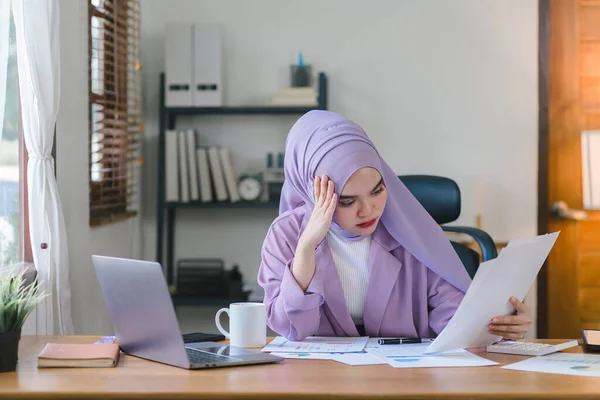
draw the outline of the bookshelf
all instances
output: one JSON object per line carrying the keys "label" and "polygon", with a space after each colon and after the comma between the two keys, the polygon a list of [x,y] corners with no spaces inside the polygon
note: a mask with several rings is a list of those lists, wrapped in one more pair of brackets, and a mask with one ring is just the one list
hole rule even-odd
{"label": "bookshelf", "polygon": [[174,285],[174,263],[175,259],[174,248],[176,217],[177,210],[193,208],[206,209],[275,209],[279,206],[279,202],[246,202],[242,201],[234,203],[228,201],[205,203],[197,201],[184,203],[172,202],[166,202],[165,173],[166,156],[165,151],[165,134],[166,130],[176,129],[176,121],[178,116],[191,115],[213,115],[217,114],[230,115],[263,115],[302,114],[316,109],[327,110],[327,77],[325,73],[321,72],[318,77],[318,103],[316,107],[298,107],[264,106],[260,105],[254,106],[191,107],[165,107],[165,73],[160,73],[159,127],[157,189],[156,255],[156,261],[165,267],[166,279],[169,285]]}

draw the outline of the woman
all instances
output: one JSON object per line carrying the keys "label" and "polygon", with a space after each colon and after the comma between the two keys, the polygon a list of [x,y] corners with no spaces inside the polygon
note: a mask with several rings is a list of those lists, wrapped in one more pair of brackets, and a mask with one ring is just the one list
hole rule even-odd
{"label": "woman", "polygon": [[[292,128],[286,141],[285,178],[278,217],[271,225],[262,248],[262,260],[257,280],[264,289],[268,324],[276,332],[292,340],[302,340],[309,336],[435,337],[442,330],[454,314],[470,283],[470,278],[441,229],[401,182],[381,157],[364,131],[358,125],[335,113],[324,111],[311,111],[300,118]],[[490,333],[513,339],[522,338],[531,322],[527,306],[511,296],[517,314],[493,318],[488,328]]]}

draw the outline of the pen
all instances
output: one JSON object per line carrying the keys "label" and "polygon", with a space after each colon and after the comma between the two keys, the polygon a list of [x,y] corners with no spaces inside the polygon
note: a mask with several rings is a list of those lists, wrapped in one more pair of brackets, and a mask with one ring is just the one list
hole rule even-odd
{"label": "pen", "polygon": [[383,345],[404,344],[430,343],[433,340],[431,339],[413,338],[395,338],[391,339],[380,339],[378,340],[378,344]]}

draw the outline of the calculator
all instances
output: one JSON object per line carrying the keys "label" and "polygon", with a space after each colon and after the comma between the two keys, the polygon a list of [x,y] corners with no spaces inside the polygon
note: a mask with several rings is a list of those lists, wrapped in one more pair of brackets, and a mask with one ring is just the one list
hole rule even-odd
{"label": "calculator", "polygon": [[541,356],[549,354],[573,347],[578,346],[577,340],[570,341],[558,344],[552,344],[538,343],[519,341],[504,341],[487,346],[487,352],[510,354],[529,356]]}

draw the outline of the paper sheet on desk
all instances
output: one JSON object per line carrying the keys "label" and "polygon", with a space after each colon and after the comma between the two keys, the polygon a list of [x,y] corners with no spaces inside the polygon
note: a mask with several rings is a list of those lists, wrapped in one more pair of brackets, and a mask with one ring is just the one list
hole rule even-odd
{"label": "paper sheet on desk", "polygon": [[354,366],[369,365],[386,364],[386,362],[368,353],[294,353],[272,352],[270,354],[285,358],[295,359],[316,360],[330,360],[335,361],[349,365]]}
{"label": "paper sheet on desk", "polygon": [[564,353],[560,352],[548,356],[534,357],[512,364],[501,367],[504,369],[534,372],[561,374],[581,376],[600,377],[600,355]]}
{"label": "paper sheet on desk", "polygon": [[486,366],[497,365],[497,363],[483,358],[464,350],[457,350],[449,352],[432,354],[425,354],[428,344],[404,344],[400,345],[386,345],[376,348],[372,347],[366,349],[366,351],[395,368],[419,368],[442,367],[463,367]]}
{"label": "paper sheet on desk", "polygon": [[488,346],[501,338],[488,333],[488,325],[492,317],[511,314],[514,310],[508,299],[512,296],[522,300],[531,286],[540,269],[557,239],[559,232],[511,241],[501,252],[497,258],[483,263],[479,267],[474,279],[454,316],[439,335],[428,347],[426,354],[470,347]]}
{"label": "paper sheet on desk", "polygon": [[272,352],[269,354],[285,358],[295,359],[316,360],[332,360],[335,354],[329,353],[311,353],[307,352],[297,353],[276,352]]}
{"label": "paper sheet on desk", "polygon": [[341,353],[362,352],[368,340],[368,337],[321,337],[315,336],[306,338],[304,341],[292,341],[280,336],[278,336],[265,346],[261,351],[266,352],[308,353]]}
{"label": "paper sheet on desk", "polygon": [[355,366],[368,365],[386,364],[386,362],[373,355],[369,353],[344,353],[342,354],[338,354],[332,355],[332,360],[349,365]]}

